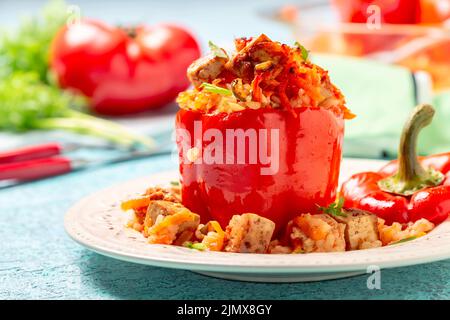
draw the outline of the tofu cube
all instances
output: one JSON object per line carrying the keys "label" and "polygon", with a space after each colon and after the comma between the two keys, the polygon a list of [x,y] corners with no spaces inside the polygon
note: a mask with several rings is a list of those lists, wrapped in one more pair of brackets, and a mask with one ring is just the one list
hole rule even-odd
{"label": "tofu cube", "polygon": [[228,59],[223,57],[218,57],[212,54],[199,58],[199,59],[195,61],[188,67],[187,74],[189,79],[195,87],[199,87],[205,82],[210,83],[218,77],[225,68],[225,64],[227,63]]}
{"label": "tofu cube", "polygon": [[270,220],[253,213],[247,213],[240,215],[234,215],[230,221],[226,230],[227,238],[227,243],[224,250],[228,252],[253,253],[266,253],[270,243],[275,227],[275,223]]}
{"label": "tofu cube", "polygon": [[377,216],[366,211],[355,209],[348,209],[344,210],[345,216],[339,216],[334,218],[341,223],[345,224],[345,237],[347,250],[356,250],[380,247],[382,244],[379,236],[377,224]]}

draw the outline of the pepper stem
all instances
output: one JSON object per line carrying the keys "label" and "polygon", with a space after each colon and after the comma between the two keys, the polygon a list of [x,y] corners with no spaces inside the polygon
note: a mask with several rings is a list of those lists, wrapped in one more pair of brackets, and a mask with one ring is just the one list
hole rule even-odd
{"label": "pepper stem", "polygon": [[442,173],[431,168],[425,169],[418,160],[416,148],[418,135],[422,129],[430,124],[435,113],[434,109],[431,105],[423,104],[416,107],[405,124],[402,133],[399,146],[398,169],[397,173],[378,182],[378,186],[384,191],[405,196],[411,195],[417,191],[427,187],[437,186],[443,181],[444,177]]}
{"label": "pepper stem", "polygon": [[118,28],[124,31],[128,36],[128,37],[133,39],[136,38],[137,34],[137,32],[136,27],[132,26],[125,26],[119,25]]}

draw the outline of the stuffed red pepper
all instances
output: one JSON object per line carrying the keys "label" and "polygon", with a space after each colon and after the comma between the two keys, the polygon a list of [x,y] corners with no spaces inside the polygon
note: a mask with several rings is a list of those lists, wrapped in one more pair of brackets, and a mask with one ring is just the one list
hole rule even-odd
{"label": "stuffed red pepper", "polygon": [[251,212],[272,220],[278,230],[300,212],[316,213],[319,206],[325,206],[335,201],[342,150],[344,120],[354,117],[346,107],[343,94],[331,83],[327,72],[308,60],[308,52],[299,44],[291,46],[272,41],[265,34],[255,38],[240,38],[235,40],[236,53],[231,55],[221,48],[210,43],[211,53],[193,63],[187,71],[194,88],[180,94],[177,101],[181,108],[176,117],[177,141],[179,152],[182,194],[182,203],[191,210],[198,213],[203,221],[215,218],[224,228],[234,214]]}

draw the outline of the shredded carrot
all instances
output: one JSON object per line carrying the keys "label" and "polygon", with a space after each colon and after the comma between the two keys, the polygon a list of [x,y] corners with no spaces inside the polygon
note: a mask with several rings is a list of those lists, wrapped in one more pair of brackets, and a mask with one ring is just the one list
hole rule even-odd
{"label": "shredded carrot", "polygon": [[203,238],[202,243],[206,246],[208,250],[213,251],[220,251],[223,249],[225,237],[225,233],[218,222],[216,221],[210,221],[209,224],[212,227],[213,231],[208,232],[208,234]]}
{"label": "shredded carrot", "polygon": [[137,209],[148,207],[151,200],[150,199],[148,196],[143,196],[141,197],[132,199],[125,201],[121,203],[121,209],[125,211],[133,209],[134,210],[139,210]]}
{"label": "shredded carrot", "polygon": [[261,75],[259,74],[257,74],[253,80],[251,84],[252,90],[252,95],[253,101],[260,102],[261,102],[262,98],[262,90],[259,85],[262,79]]}

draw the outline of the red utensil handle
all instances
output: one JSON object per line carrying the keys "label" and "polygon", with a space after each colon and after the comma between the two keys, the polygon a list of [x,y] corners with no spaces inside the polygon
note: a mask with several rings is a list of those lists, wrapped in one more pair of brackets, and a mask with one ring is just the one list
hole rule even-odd
{"label": "red utensil handle", "polygon": [[9,163],[13,163],[30,160],[45,158],[51,157],[62,153],[62,148],[59,144],[55,143],[49,143],[33,146],[25,147],[9,151],[4,152],[0,152],[0,165]]}
{"label": "red utensil handle", "polygon": [[10,180],[27,181],[34,180],[62,174],[72,171],[72,167],[70,159],[62,157],[51,157],[53,158],[48,158],[32,160],[0,165],[0,180]]}

